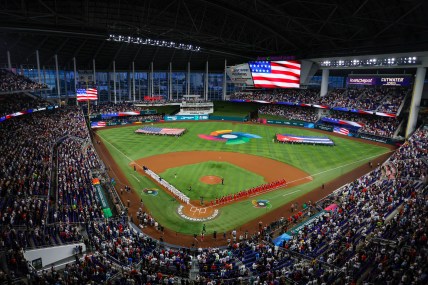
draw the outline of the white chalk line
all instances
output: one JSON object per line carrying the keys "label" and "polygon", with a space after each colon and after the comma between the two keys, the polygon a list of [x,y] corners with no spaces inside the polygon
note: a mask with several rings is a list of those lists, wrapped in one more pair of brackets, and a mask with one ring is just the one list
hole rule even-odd
{"label": "white chalk line", "polygon": [[131,174],[130,175],[135,178],[139,183],[140,181],[135,175]]}
{"label": "white chalk line", "polygon": [[[337,169],[348,166],[354,164],[359,163],[363,161],[378,157],[385,154],[395,152],[393,151],[388,151],[377,155],[375,155],[368,157],[355,161],[333,168],[311,175],[300,178],[292,181],[288,181],[286,185],[303,180],[312,178],[312,177],[320,175]],[[280,195],[272,197],[272,198],[276,198],[280,196],[282,196],[281,195]],[[285,196],[286,195],[282,195],[283,196]]]}
{"label": "white chalk line", "polygon": [[300,190],[295,190],[297,191],[290,192],[283,195],[281,196],[286,196],[291,195],[295,193],[302,191]]}

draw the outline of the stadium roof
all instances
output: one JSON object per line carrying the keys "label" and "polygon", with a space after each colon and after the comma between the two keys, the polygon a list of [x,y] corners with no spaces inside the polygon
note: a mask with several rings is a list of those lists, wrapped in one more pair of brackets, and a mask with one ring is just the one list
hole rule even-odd
{"label": "stadium roof", "polygon": [[[136,69],[148,69],[152,60],[156,69],[167,69],[170,61],[174,64],[173,69],[185,69],[188,61],[192,61],[192,69],[203,70],[207,59],[210,64],[210,70],[222,70],[226,58],[229,64],[240,63],[259,56],[276,55],[293,55],[301,58],[406,52],[428,50],[428,1],[418,0],[279,0],[177,0],[173,1],[97,0],[62,1],[58,0],[1,0],[0,5],[0,63],[7,62],[6,51],[10,49],[13,63],[35,64],[35,49],[40,50],[41,65],[53,65],[52,55],[57,52],[60,66],[70,66],[73,56],[77,57],[78,69],[92,68],[92,58],[96,59],[97,70],[110,69],[114,58],[118,69],[128,69],[134,59]],[[170,41],[201,46],[201,52],[192,52],[170,48],[105,41],[110,34],[114,34]]]}

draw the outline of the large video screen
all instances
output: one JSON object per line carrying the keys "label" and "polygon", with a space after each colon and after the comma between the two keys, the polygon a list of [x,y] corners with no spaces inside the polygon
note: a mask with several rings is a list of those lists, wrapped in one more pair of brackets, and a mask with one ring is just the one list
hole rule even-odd
{"label": "large video screen", "polygon": [[249,65],[255,88],[300,88],[300,78],[301,66],[300,62],[296,61],[250,61]]}

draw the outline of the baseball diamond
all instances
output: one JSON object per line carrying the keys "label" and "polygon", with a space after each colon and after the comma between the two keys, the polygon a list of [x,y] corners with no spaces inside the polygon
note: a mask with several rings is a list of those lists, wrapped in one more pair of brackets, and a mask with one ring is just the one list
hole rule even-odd
{"label": "baseball diamond", "polygon": [[385,285],[428,285],[428,226],[428,91],[428,0],[386,1],[326,0],[322,1],[226,0],[132,1],[2,0],[0,8],[0,284],[217,285]]}

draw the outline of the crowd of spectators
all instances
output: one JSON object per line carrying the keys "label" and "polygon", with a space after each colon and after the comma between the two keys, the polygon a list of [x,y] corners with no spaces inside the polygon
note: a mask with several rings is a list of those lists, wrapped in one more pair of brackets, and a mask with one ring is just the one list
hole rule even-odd
{"label": "crowd of spectators", "polygon": [[121,112],[133,111],[137,111],[137,112],[145,110],[151,110],[145,106],[146,107],[136,106],[135,106],[134,102],[122,102],[114,104],[115,103],[109,102],[108,103],[104,103],[96,105],[91,106],[91,114],[105,114]]}
{"label": "crowd of spectators", "polygon": [[316,122],[318,119],[317,113],[317,109],[313,108],[305,107],[295,107],[291,106],[273,105],[264,105],[258,109],[259,117],[262,115],[271,115],[283,117],[289,120],[297,120],[309,122]]}
{"label": "crowd of spectators", "polygon": [[390,117],[384,117],[375,115],[365,114],[360,114],[348,112],[343,112],[330,110],[330,115],[327,117],[343,120],[351,121],[359,123],[363,125],[359,130],[359,132],[385,137],[392,137],[394,133],[397,129],[400,122],[398,118]]}
{"label": "crowd of spectators", "polygon": [[0,69],[0,92],[23,91],[28,90],[32,90],[48,88],[46,84],[40,84],[35,82],[24,76],[16,74],[10,71],[4,69]]}
{"label": "crowd of spectators", "polygon": [[331,90],[326,96],[320,97],[318,89],[278,89],[258,91],[237,92],[230,97],[231,100],[237,99],[246,100],[259,100],[271,102],[288,102],[298,104],[310,104],[327,106],[331,108],[336,107],[361,110],[382,112],[396,114],[409,90],[403,87],[380,86],[382,87],[358,88],[341,88]]}
{"label": "crowd of spectators", "polygon": [[235,94],[231,95],[230,99],[251,100],[259,100],[271,102],[284,102],[299,103],[312,104],[318,101],[319,95],[319,90],[315,89],[273,89],[269,90],[246,92],[236,92]]}
{"label": "crowd of spectators", "polygon": [[92,184],[92,178],[90,170],[94,162],[89,162],[97,159],[95,156],[89,157],[85,156],[83,150],[81,141],[68,137],[58,145],[58,171],[57,182],[58,200],[56,205],[57,209],[53,212],[53,218],[54,222],[62,221],[67,223],[72,222],[78,222],[82,223],[90,220],[102,218],[103,214],[101,206],[97,203],[95,190]]}
{"label": "crowd of spectators", "polygon": [[[53,163],[55,156],[54,151],[57,144],[63,139],[69,146],[73,144],[67,140],[71,138],[82,143],[89,143],[89,134],[83,117],[83,113],[75,107],[71,107],[33,113],[7,120],[1,123],[0,134],[1,151],[0,160],[0,222],[1,226],[0,239],[0,246],[2,250],[7,249],[7,262],[11,275],[21,273],[23,268],[20,264],[23,259],[21,250],[35,247],[60,245],[69,242],[81,241],[81,235],[78,228],[72,224],[59,222],[52,225],[48,219],[48,214],[55,206],[55,197],[58,193],[53,183],[54,170]],[[74,171],[71,177],[81,178],[90,165],[85,163],[82,168]],[[73,160],[72,156],[76,148],[72,148],[65,154],[67,159]],[[73,167],[70,162],[66,167]]]}
{"label": "crowd of spectators", "polygon": [[189,251],[185,249],[166,249],[160,246],[159,242],[131,228],[127,221],[119,219],[120,220],[111,220],[107,222],[90,222],[87,228],[87,232],[91,237],[91,246],[103,255],[121,266],[129,267],[135,264],[140,264],[143,269],[147,272],[146,276],[141,276],[141,278],[147,278],[147,274],[150,275],[160,272],[166,275],[183,276],[188,276],[190,266],[191,256]]}
{"label": "crowd of spectators", "polygon": [[344,88],[337,88],[339,89],[334,89],[329,92],[328,93],[328,94],[318,99],[321,105],[323,105],[333,107],[349,107],[354,105],[358,97],[357,94],[355,94],[351,92],[348,97],[347,90]]}
{"label": "crowd of spectators", "polygon": [[0,95],[0,117],[18,112],[24,112],[30,109],[36,109],[48,106],[51,104],[37,97],[31,97],[25,94],[21,93],[15,93],[13,94]]}

